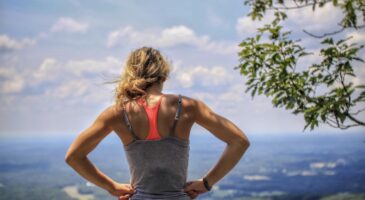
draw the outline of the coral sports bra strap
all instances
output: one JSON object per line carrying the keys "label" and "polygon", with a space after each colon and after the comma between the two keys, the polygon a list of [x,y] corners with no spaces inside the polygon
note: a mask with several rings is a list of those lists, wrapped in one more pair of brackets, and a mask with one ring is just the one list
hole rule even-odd
{"label": "coral sports bra strap", "polygon": [[171,135],[174,135],[175,133],[175,131],[176,125],[180,116],[181,111],[182,107],[182,97],[180,93],[179,95],[177,109],[175,116],[173,125],[171,131]]}
{"label": "coral sports bra strap", "polygon": [[[170,134],[174,136],[175,132],[176,125],[180,117],[180,115],[182,108],[182,98],[181,94],[179,94],[177,108],[176,114],[175,115],[173,124],[171,129]],[[128,115],[126,111],[124,106],[122,106],[122,112],[124,120],[124,121],[132,135],[135,140],[140,140],[140,139],[135,133],[133,129],[129,120]],[[151,139],[151,137],[156,137],[156,134],[157,134],[158,137],[159,135],[157,128],[157,121],[154,121],[153,122],[154,126],[150,124],[150,132],[146,138],[147,139]],[[160,102],[161,102],[161,97],[159,101],[154,108],[148,108],[146,104],[144,104],[145,108],[147,112],[150,112],[149,109],[157,109],[156,111],[158,110]],[[157,112],[154,112],[153,117],[157,120]],[[153,131],[157,132],[157,133],[151,134]],[[151,124],[151,120],[149,117],[150,122]]]}

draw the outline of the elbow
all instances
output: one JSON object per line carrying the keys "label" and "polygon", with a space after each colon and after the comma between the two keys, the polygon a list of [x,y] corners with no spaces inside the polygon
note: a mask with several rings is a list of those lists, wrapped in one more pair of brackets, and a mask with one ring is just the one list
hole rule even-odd
{"label": "elbow", "polygon": [[233,146],[241,151],[245,151],[249,148],[250,144],[249,140],[247,138],[243,137],[238,137],[240,138],[237,138],[228,143],[227,144],[231,146]]}
{"label": "elbow", "polygon": [[64,159],[65,161],[68,165],[72,165],[75,161],[75,156],[68,154],[66,154]]}
{"label": "elbow", "polygon": [[70,156],[65,156],[64,160],[65,160],[66,163],[70,165],[72,162],[73,158]]}
{"label": "elbow", "polygon": [[238,141],[239,141],[239,145],[243,148],[241,149],[244,149],[244,151],[248,149],[250,145],[250,141],[245,137],[241,137]]}
{"label": "elbow", "polygon": [[88,159],[86,158],[88,157],[83,155],[81,156],[77,154],[66,154],[64,159],[67,164],[71,166],[75,165],[84,160],[84,159]]}

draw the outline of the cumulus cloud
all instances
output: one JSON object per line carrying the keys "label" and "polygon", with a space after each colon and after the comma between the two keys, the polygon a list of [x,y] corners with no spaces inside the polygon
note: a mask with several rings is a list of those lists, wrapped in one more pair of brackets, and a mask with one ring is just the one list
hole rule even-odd
{"label": "cumulus cloud", "polygon": [[75,74],[79,76],[83,74],[90,73],[100,73],[104,72],[113,73],[119,73],[121,69],[122,65],[122,61],[121,60],[117,58],[112,56],[108,56],[103,60],[100,61],[92,59],[74,60],[72,60],[66,63],[65,67],[69,70],[73,72]]}
{"label": "cumulus cloud", "polygon": [[[284,22],[284,27],[287,27],[294,32],[300,32],[304,29],[311,32],[327,32],[332,29],[336,30],[340,27],[336,24],[342,19],[343,15],[342,11],[338,8],[333,6],[331,3],[327,3],[324,7],[318,8],[313,12],[311,7],[304,7],[300,9],[285,10],[288,17]],[[236,31],[238,34],[242,34],[251,36],[256,33],[258,27],[262,27],[263,24],[267,24],[274,19],[273,10],[268,10],[265,15],[261,21],[256,20],[252,21],[250,17],[246,16],[241,17],[237,19],[236,26]],[[286,6],[290,7],[291,6],[296,6],[292,3],[287,2]],[[282,7],[280,4],[278,7]]]}
{"label": "cumulus cloud", "polygon": [[332,3],[328,3],[323,6],[324,7],[318,8],[318,6],[314,12],[311,7],[305,7],[301,9],[288,10],[288,19],[293,29],[298,29],[299,26],[300,32],[303,28],[308,31],[322,32],[323,31],[327,32],[333,29],[337,31],[338,27],[337,23],[343,18],[342,10],[337,7],[333,7]]}
{"label": "cumulus cloud", "polygon": [[22,48],[36,44],[36,40],[28,38],[24,38],[20,40],[13,39],[8,36],[5,34],[1,34],[0,37],[0,52],[6,52],[8,51],[22,49]]}
{"label": "cumulus cloud", "polygon": [[[237,105],[244,104],[245,100],[247,103],[249,100],[249,96],[244,94],[245,87],[243,83],[241,84],[234,81],[231,78],[226,81],[232,81],[233,85],[229,84],[221,84],[225,86],[220,89],[216,88],[213,92],[211,92],[204,90],[198,90],[198,89],[191,93],[193,97],[197,98],[209,103],[213,109],[218,111],[218,112],[222,111],[223,112],[232,114],[232,116],[240,116],[236,114],[239,114],[245,107],[237,107]],[[265,110],[271,104],[266,104],[266,106],[256,101],[254,106],[253,104],[251,108]],[[216,94],[219,93],[219,95]]]}
{"label": "cumulus cloud", "polygon": [[[112,56],[109,56],[102,60],[87,59],[77,60],[72,60],[65,62],[60,62],[53,58],[46,58],[37,69],[32,72],[32,80],[31,82],[37,86],[41,84],[45,84],[50,81],[54,83],[47,87],[44,94],[49,97],[52,97],[58,99],[68,98],[77,100],[79,97],[87,97],[89,101],[101,101],[106,99],[102,97],[103,93],[93,91],[91,88],[96,88],[95,84],[103,82],[102,75],[117,75],[120,73],[122,66],[122,61]],[[82,98],[78,99],[82,102]]]}
{"label": "cumulus cloud", "polygon": [[87,32],[88,28],[89,28],[89,24],[85,22],[81,22],[69,17],[61,17],[51,26],[50,31],[53,32],[66,32],[79,33],[83,33]]}
{"label": "cumulus cloud", "polygon": [[0,67],[0,93],[4,94],[4,98],[10,98],[14,94],[19,94],[24,96],[35,95],[41,101],[48,98],[52,98],[58,100],[66,99],[71,102],[80,102],[84,101],[93,102],[105,102],[107,96],[101,91],[106,89],[101,84],[109,78],[113,78],[120,74],[122,66],[122,62],[116,58],[111,56],[109,56],[101,60],[86,59],[80,60],[72,60],[65,62],[63,62],[51,57],[44,59],[38,67],[24,70],[18,70],[13,67]]}
{"label": "cumulus cloud", "polygon": [[206,67],[198,65],[198,66],[188,68],[184,69],[183,68],[179,68],[177,72],[177,79],[182,87],[186,88],[190,88],[197,84],[203,86],[216,86],[225,84],[229,83],[231,79],[229,74],[225,68],[221,66]]}
{"label": "cumulus cloud", "polygon": [[45,92],[45,96],[48,96],[59,99],[72,98],[77,98],[85,95],[89,88],[90,81],[86,79],[74,79],[76,80],[72,80],[63,82],[54,88],[46,90]]}
{"label": "cumulus cloud", "polygon": [[7,94],[12,93],[18,93],[22,91],[24,87],[24,80],[22,76],[13,69],[11,68],[0,68],[0,80],[2,80],[1,83],[0,88],[0,92],[3,93]]}
{"label": "cumulus cloud", "polygon": [[228,54],[233,53],[238,51],[239,47],[234,43],[229,42],[225,41],[216,42],[211,40],[209,36],[205,35],[201,36],[196,35],[194,31],[188,27],[182,25],[174,26],[160,30],[156,31],[152,30],[139,31],[135,30],[132,26],[128,26],[113,31],[109,33],[106,46],[110,48],[128,43],[140,45],[150,45],[160,47],[173,47],[179,45],[188,45],[196,47],[202,50],[217,53]]}
{"label": "cumulus cloud", "polygon": [[240,35],[242,34],[246,36],[252,36],[256,34],[258,28],[263,27],[264,24],[268,24],[269,23],[274,19],[274,15],[270,12],[268,12],[267,15],[262,20],[258,21],[254,21],[248,16],[241,17],[237,19],[236,26],[235,25],[236,32]]}
{"label": "cumulus cloud", "polygon": [[7,52],[9,51],[22,49],[28,46],[31,46],[36,44],[39,39],[45,38],[49,36],[49,33],[56,32],[61,32],[80,33],[84,33],[88,31],[89,25],[88,23],[78,21],[69,17],[61,17],[50,27],[49,31],[41,32],[36,36],[33,38],[24,38],[20,40],[19,40],[12,38],[5,34],[0,34],[0,52]]}
{"label": "cumulus cloud", "polygon": [[32,71],[31,77],[33,78],[33,83],[39,83],[47,81],[56,81],[62,79],[78,78],[83,77],[96,75],[100,75],[102,73],[116,74],[120,72],[122,65],[122,61],[112,56],[108,56],[103,60],[86,59],[78,60],[71,60],[64,63],[60,62],[53,58],[45,58],[38,68]]}
{"label": "cumulus cloud", "polygon": [[48,80],[51,80],[56,77],[61,75],[58,72],[61,70],[60,67],[56,66],[57,62],[56,59],[52,58],[45,58],[39,67],[35,70],[34,70],[32,75],[33,75],[35,81],[40,82]]}

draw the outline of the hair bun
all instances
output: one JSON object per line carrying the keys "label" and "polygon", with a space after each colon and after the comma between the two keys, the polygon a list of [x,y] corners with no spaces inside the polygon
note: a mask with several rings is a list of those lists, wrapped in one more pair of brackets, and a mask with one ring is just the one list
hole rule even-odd
{"label": "hair bun", "polygon": [[115,99],[118,105],[121,99],[136,99],[140,97],[145,95],[148,88],[154,84],[165,80],[169,76],[170,70],[170,65],[164,58],[159,51],[153,48],[149,47],[142,47],[131,52],[125,64],[123,75],[122,75],[118,85],[115,90]]}

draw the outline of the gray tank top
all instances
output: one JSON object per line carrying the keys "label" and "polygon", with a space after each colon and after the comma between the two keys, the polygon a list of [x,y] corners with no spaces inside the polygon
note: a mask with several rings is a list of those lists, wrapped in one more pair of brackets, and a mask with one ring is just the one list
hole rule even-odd
{"label": "gray tank top", "polygon": [[130,179],[131,185],[137,190],[130,199],[131,200],[165,199],[188,200],[192,199],[183,190],[185,183],[186,185],[190,145],[188,140],[185,140],[175,136],[175,128],[181,113],[181,97],[180,93],[176,112],[170,135],[152,140],[140,139],[135,133],[128,118],[127,113],[123,107],[122,111],[124,120],[128,128],[134,139],[131,143],[124,145],[125,154],[129,165]]}

